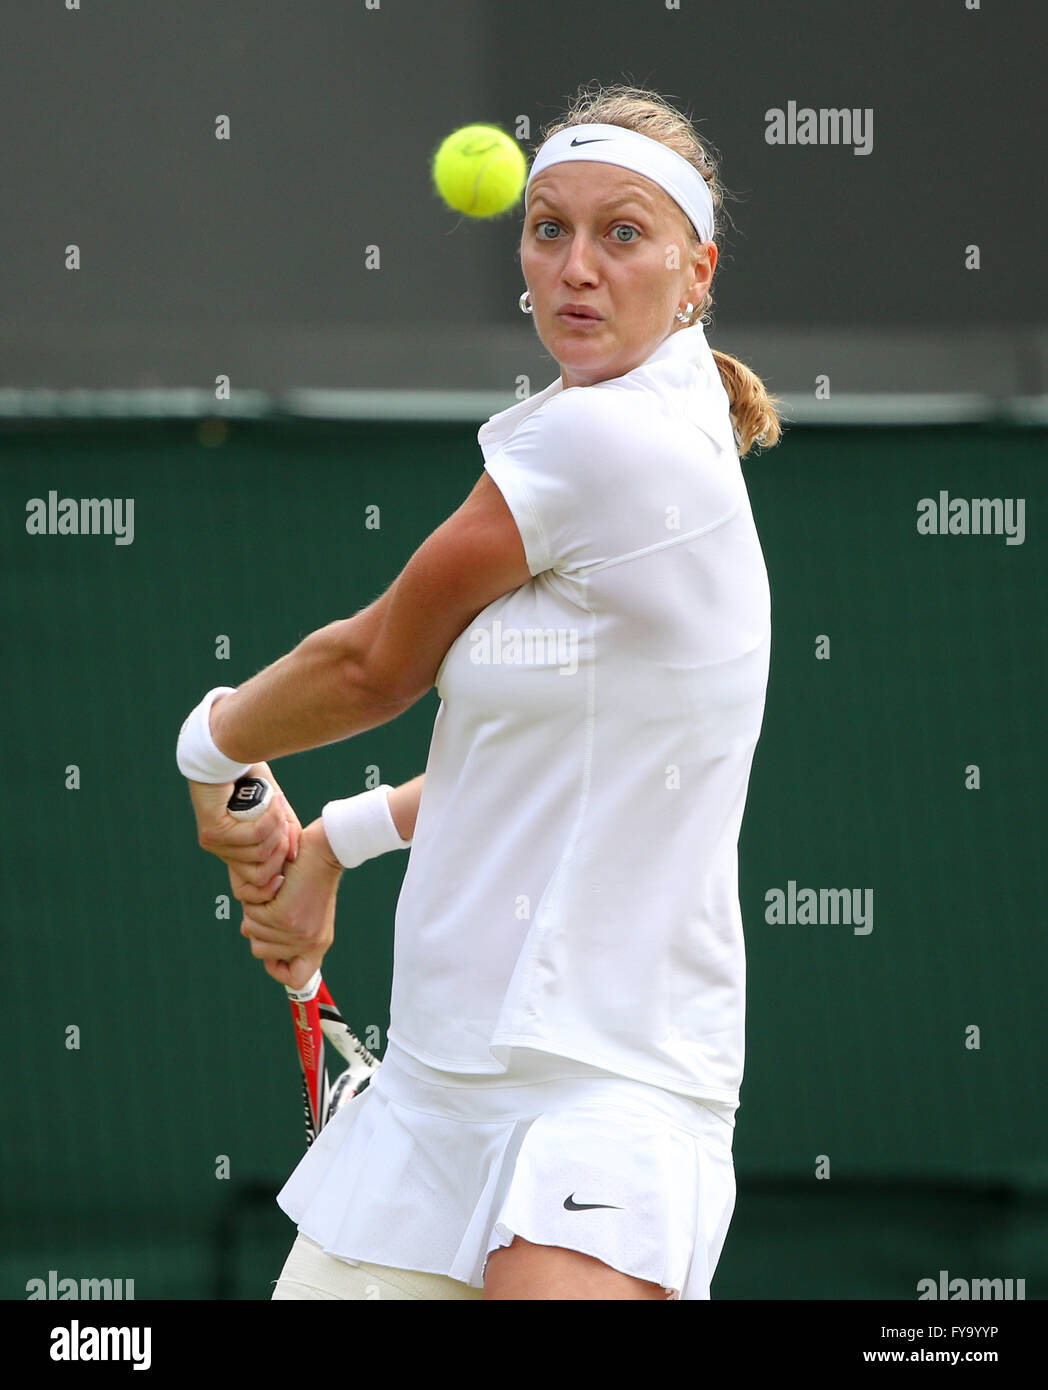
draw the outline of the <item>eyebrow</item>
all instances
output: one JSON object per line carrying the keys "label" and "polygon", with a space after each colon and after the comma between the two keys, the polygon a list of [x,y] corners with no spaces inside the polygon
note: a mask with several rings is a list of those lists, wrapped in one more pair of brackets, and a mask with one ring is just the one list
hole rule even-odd
{"label": "eyebrow", "polygon": [[[646,210],[650,213],[654,213],[654,205],[645,193],[638,191],[613,196],[603,201],[597,205],[595,210],[599,212],[633,203]],[[542,203],[551,208],[555,208],[556,204],[542,191],[536,194],[530,210],[534,209],[536,205]]]}

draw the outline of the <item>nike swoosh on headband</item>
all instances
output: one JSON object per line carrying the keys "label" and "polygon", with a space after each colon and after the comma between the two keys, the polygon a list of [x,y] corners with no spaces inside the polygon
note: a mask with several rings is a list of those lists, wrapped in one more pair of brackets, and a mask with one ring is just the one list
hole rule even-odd
{"label": "nike swoosh on headband", "polygon": [[573,1211],[602,1208],[607,1209],[623,1209],[609,1204],[579,1204],[574,1201],[574,1194],[572,1194],[565,1199],[563,1206],[566,1210]]}
{"label": "nike swoosh on headband", "polygon": [[576,136],[570,143],[570,148],[590,143],[605,142],[611,137],[597,137],[589,139],[580,140]]}

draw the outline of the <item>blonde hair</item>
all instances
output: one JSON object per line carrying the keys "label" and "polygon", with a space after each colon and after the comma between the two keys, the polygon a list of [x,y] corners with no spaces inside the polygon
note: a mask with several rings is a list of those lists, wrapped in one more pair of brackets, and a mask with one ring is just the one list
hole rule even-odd
{"label": "blonde hair", "polygon": [[[595,92],[582,85],[565,112],[542,131],[536,150],[556,132],[579,123],[600,123],[621,126],[659,141],[688,161],[705,180],[713,200],[715,219],[713,240],[719,240],[724,198],[727,193],[718,176],[717,155],[708,142],[700,138],[691,120],[659,94],[643,88],[618,84],[607,87],[597,84]],[[729,399],[731,419],[740,457],[746,456],[752,446],[772,447],[779,442],[782,432],[781,399],[770,395],[757,375],[739,360],[715,349],[711,350]],[[713,301],[712,291],[707,293],[702,303],[693,309],[687,325],[700,321],[709,322]],[[695,259],[702,259],[706,254],[690,221],[678,207]]]}

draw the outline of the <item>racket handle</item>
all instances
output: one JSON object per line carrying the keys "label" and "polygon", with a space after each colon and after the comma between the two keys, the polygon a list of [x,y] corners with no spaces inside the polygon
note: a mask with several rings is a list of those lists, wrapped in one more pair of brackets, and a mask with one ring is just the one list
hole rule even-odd
{"label": "racket handle", "polygon": [[[378,1070],[380,1063],[348,1028],[322,978],[319,968],[303,988],[284,987],[290,1002],[303,1074],[303,1092],[307,1134],[307,1142],[311,1143],[332,1111],[357,1094]],[[230,815],[237,820],[254,820],[263,814],[272,801],[272,786],[265,778],[244,777],[237,780],[227,806]],[[324,1060],[324,1039],[331,1043],[348,1064],[330,1094]]]}
{"label": "racket handle", "polygon": [[236,781],[232,795],[227,804],[227,811],[234,819],[248,821],[256,819],[262,815],[272,802],[272,785],[264,778],[244,776]]}
{"label": "racket handle", "polygon": [[[272,800],[272,785],[265,778],[245,776],[237,780],[227,806],[227,811],[234,819],[248,821],[256,820],[267,810]],[[284,987],[292,1003],[310,1003],[315,999],[322,985],[321,973],[319,969],[303,988],[296,989],[289,985]]]}
{"label": "racket handle", "polygon": [[[316,999],[323,986],[322,972],[318,969],[304,987],[297,989],[289,985],[285,986],[286,993],[293,1003],[308,1003]],[[328,1002],[330,998],[329,994],[328,997],[320,1002]],[[325,988],[324,993],[328,994]]]}
{"label": "racket handle", "polygon": [[325,1064],[325,1042],[315,990],[309,998],[302,998],[306,991],[293,991],[290,987],[285,987],[291,1003],[291,1013],[303,1076],[303,1089],[306,1114],[307,1142],[311,1144],[326,1121],[328,1104],[328,1081]]}
{"label": "racket handle", "polygon": [[227,803],[227,811],[233,819],[251,821],[260,817],[268,808],[272,802],[273,792],[272,786],[265,778],[245,776],[237,780],[232,793]]}
{"label": "racket handle", "polygon": [[[324,1031],[322,1026],[318,996],[323,988],[321,971],[318,969],[304,987],[297,989],[289,985],[284,987],[289,1000],[302,1073],[304,1113],[308,1145],[312,1144],[326,1121],[329,1111],[329,1090],[324,1058]],[[272,785],[264,778],[244,777],[237,780],[227,806],[228,813],[235,819],[248,821],[258,819],[272,802]]]}

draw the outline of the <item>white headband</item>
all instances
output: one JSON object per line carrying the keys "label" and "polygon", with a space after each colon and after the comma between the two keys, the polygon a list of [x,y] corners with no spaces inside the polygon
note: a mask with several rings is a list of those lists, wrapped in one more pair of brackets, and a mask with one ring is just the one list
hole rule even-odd
{"label": "white headband", "polygon": [[714,209],[712,197],[704,179],[689,162],[662,143],[647,136],[615,125],[592,123],[577,125],[561,130],[546,140],[533,161],[525,191],[525,207],[531,182],[537,174],[557,163],[578,160],[604,162],[634,171],[656,183],[682,208],[702,241],[712,240],[714,232]]}

